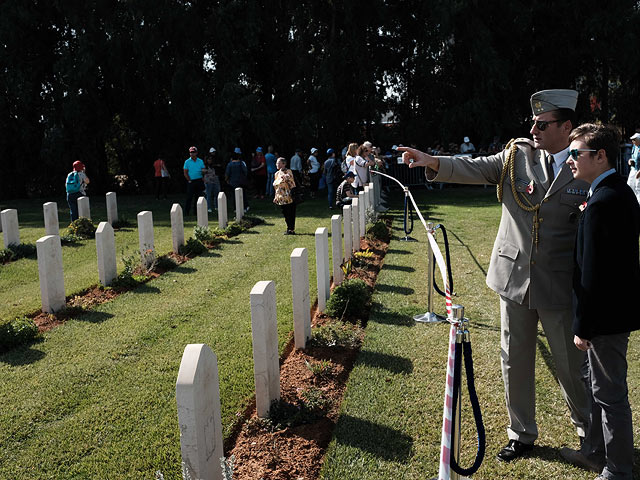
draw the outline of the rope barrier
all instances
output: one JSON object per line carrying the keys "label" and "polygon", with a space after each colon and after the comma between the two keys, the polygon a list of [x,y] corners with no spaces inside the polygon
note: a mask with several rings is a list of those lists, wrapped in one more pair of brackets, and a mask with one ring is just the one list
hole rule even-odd
{"label": "rope barrier", "polygon": [[[414,224],[413,214],[410,206],[408,202],[408,197],[405,193],[404,204],[403,229],[406,237],[413,232]],[[410,220],[410,227],[411,228],[407,229],[408,220]]]}
{"label": "rope barrier", "polygon": [[[476,455],[474,462],[471,467],[467,468],[460,467],[454,455],[450,455],[450,468],[460,475],[470,475],[476,472],[479,468],[484,458],[486,445],[486,436],[477,394],[475,389],[473,365],[471,344],[467,339],[460,343],[456,343],[455,350],[454,380],[453,393],[454,400],[452,410],[453,417],[455,420],[458,403],[456,400],[460,391],[462,358],[464,351],[465,368],[467,375],[467,386],[472,407],[478,436],[478,443]],[[451,430],[451,443],[456,433],[454,421]]]}
{"label": "rope barrier", "polygon": [[[443,234],[443,239],[445,247],[445,252],[446,258],[448,281],[452,292],[454,290],[453,285],[453,281],[451,267],[450,254],[448,238],[447,234],[446,229],[443,224],[438,224],[433,230],[441,229]],[[433,286],[437,293],[441,295],[441,296],[445,296],[445,294],[438,286],[434,275],[434,279]],[[435,266],[436,268],[435,261],[433,265],[434,274],[435,274]]]}
{"label": "rope barrier", "polygon": [[[459,475],[469,475],[477,471],[483,461],[486,445],[486,437],[478,398],[475,389],[472,353],[471,345],[468,339],[468,331],[462,335],[463,342],[457,342],[458,332],[462,330],[463,318],[454,318],[451,297],[453,281],[452,279],[449,246],[445,227],[439,224],[435,229],[430,230],[415,201],[409,189],[393,177],[378,171],[372,171],[372,173],[386,177],[400,185],[405,194],[405,223],[407,211],[407,198],[410,199],[418,217],[427,232],[427,237],[437,264],[441,273],[444,292],[439,289],[434,279],[434,285],[439,293],[445,297],[447,316],[450,326],[449,344],[441,442],[441,450],[438,480],[451,480],[451,469]],[[466,469],[460,467],[452,452],[454,443],[456,410],[460,391],[462,355],[463,351],[467,376],[467,384],[478,436],[478,448],[473,465]],[[445,241],[446,263],[435,239],[434,232],[436,228],[441,228]],[[463,308],[458,306],[457,313]]]}

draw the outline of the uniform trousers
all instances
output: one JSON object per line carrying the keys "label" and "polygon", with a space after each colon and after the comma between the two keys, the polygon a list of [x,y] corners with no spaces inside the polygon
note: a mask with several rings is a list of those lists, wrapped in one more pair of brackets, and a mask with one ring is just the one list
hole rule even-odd
{"label": "uniform trousers", "polygon": [[626,357],[629,337],[628,333],[597,336],[591,339],[592,347],[587,351],[588,361],[588,380],[592,397],[591,412],[591,425],[587,432],[581,452],[588,458],[598,463],[607,463],[601,475],[610,480],[632,480],[634,447],[631,408],[628,400],[627,373],[627,362]]}
{"label": "uniform trousers", "polygon": [[549,344],[561,390],[570,410],[572,421],[581,437],[585,436],[589,419],[590,403],[584,376],[586,367],[586,354],[575,347],[573,340],[571,309],[552,310],[548,309],[529,309],[527,294],[523,305],[501,296],[501,362],[505,393],[506,404],[509,416],[508,437],[526,444],[533,444],[539,434],[535,418],[535,362],[538,333],[538,321],[540,321]]}

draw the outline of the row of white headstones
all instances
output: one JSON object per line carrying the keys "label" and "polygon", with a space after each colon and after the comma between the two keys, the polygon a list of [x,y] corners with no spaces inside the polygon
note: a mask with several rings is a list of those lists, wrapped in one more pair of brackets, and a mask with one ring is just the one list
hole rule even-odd
{"label": "row of white headstones", "polygon": [[[45,202],[43,206],[45,230],[46,235],[37,240],[36,245],[42,305],[43,312],[54,313],[65,307],[65,293],[61,241],[59,233],[58,208],[56,202]],[[116,192],[106,193],[107,221],[99,223],[95,233],[97,254],[98,275],[100,283],[105,286],[110,285],[117,276],[115,240],[115,236],[112,224],[118,219]],[[155,259],[152,211],[142,211],[137,214],[140,253],[143,263],[148,267]],[[4,209],[0,215],[5,248],[20,243],[18,212],[14,209]],[[179,204],[174,204],[171,209],[172,247],[176,254],[185,242],[182,208]],[[226,193],[221,192],[218,197],[218,224],[223,230],[228,225]],[[197,201],[197,225],[208,227],[208,209],[206,199],[202,197]],[[242,220],[244,213],[242,188],[237,188],[235,192],[236,208],[236,221]],[[85,196],[78,199],[79,217],[91,218],[89,198]]]}
{"label": "row of white headstones", "polygon": [[[222,479],[220,460],[223,456],[223,449],[217,357],[206,344],[188,344],[185,349],[178,374],[176,393],[181,445],[182,461],[192,476],[199,478]],[[264,418],[268,415],[271,403],[280,399],[280,386],[275,281],[258,281],[250,292],[255,387],[257,416]],[[58,228],[57,206],[54,201],[43,204],[46,234],[36,242],[40,285],[43,312],[54,313],[65,307],[65,294],[61,243]],[[360,249],[360,241],[365,232],[367,210],[376,210],[379,200],[373,183],[366,186],[351,203],[343,207],[343,215],[331,216],[333,284],[338,286],[343,280],[342,264]],[[308,253],[306,248],[295,248],[290,255],[294,336],[295,348],[304,349],[311,336],[310,301]],[[116,196],[113,191],[106,194],[108,222],[100,222],[95,233],[99,279],[102,285],[108,286],[117,276],[116,267],[115,235],[111,224],[118,218]],[[328,249],[328,228],[320,227],[315,230],[316,270],[319,311],[324,311],[330,295],[331,276]],[[140,254],[144,263],[153,262],[155,256],[152,211],[143,211],[137,214]],[[7,209],[0,212],[5,245],[19,244],[17,210]],[[179,204],[173,204],[171,211],[172,240],[175,253],[184,243],[184,229],[182,209]],[[221,192],[218,197],[219,227],[225,229],[227,222],[226,196]],[[200,198],[197,204],[198,225],[209,226],[206,199]],[[235,189],[236,220],[241,220],[244,212],[242,190]],[[80,197],[79,202],[79,215],[90,218],[89,197]]]}
{"label": "row of white headstones", "polygon": [[[188,344],[184,351],[177,378],[176,393],[183,467],[195,478],[221,480],[222,476],[221,460],[224,456],[220,403],[219,378],[216,354],[205,344]],[[280,400],[280,382],[275,281],[257,281],[250,293],[250,297],[256,407],[257,417],[267,418],[272,402]],[[379,205],[379,197],[372,182],[353,200],[352,205],[343,206],[343,215],[331,216],[333,284],[338,286],[343,280],[342,262],[351,259],[353,253],[360,249],[360,241],[365,231],[366,212],[371,209],[375,212]],[[311,336],[308,253],[306,248],[295,248],[290,255],[294,338],[295,349],[304,349]],[[328,230],[324,226],[315,230],[316,269],[318,300],[318,311],[324,311],[330,292],[330,278],[328,254]]]}

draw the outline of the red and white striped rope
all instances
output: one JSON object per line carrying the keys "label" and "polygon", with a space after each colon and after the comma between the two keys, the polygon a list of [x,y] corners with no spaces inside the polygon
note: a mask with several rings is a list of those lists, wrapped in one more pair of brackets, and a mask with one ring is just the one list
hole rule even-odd
{"label": "red and white striped rope", "polygon": [[430,230],[413,197],[409,189],[395,178],[380,172],[372,170],[372,173],[386,177],[398,183],[409,197],[420,220],[426,230],[429,243],[442,277],[442,283],[445,287],[445,298],[447,318],[451,325],[450,331],[444,402],[440,460],[438,480],[450,480],[450,471],[451,431],[453,419],[452,411],[453,403],[453,383],[455,356],[456,331],[457,323],[453,317],[451,294],[447,276],[446,263],[433,234],[433,230]]}

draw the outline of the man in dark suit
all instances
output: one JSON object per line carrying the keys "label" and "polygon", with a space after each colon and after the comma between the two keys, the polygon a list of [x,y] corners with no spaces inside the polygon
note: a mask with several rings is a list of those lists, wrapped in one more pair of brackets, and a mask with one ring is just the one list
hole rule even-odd
{"label": "man in dark suit", "polygon": [[592,402],[590,423],[584,443],[579,451],[564,447],[560,453],[567,461],[598,473],[597,480],[631,480],[633,463],[633,437],[631,412],[628,399],[626,355],[630,331],[640,329],[640,319],[634,314],[623,318],[616,315],[619,299],[634,298],[640,279],[639,248],[638,241],[640,230],[640,208],[632,190],[614,168],[619,151],[619,135],[613,127],[591,124],[583,124],[572,131],[568,163],[575,178],[584,180],[591,184],[586,202],[582,205],[576,241],[573,285],[574,303],[573,340],[577,348],[587,352],[588,366],[587,381],[591,388]]}

